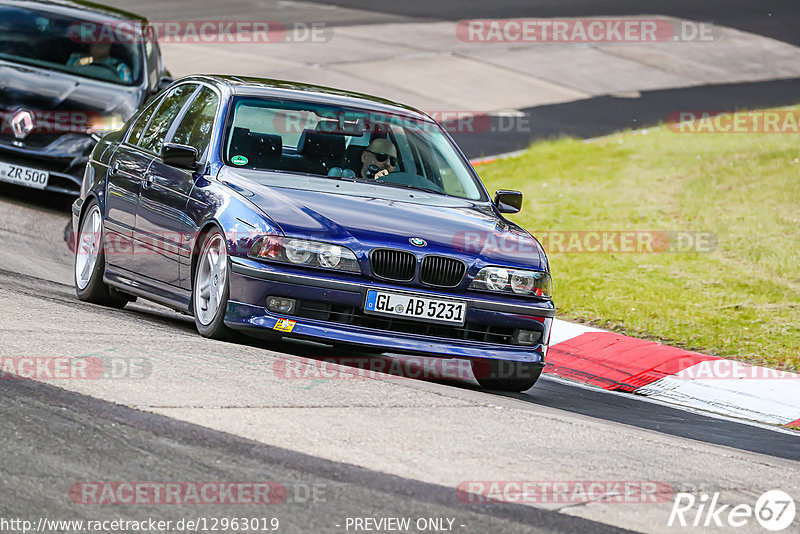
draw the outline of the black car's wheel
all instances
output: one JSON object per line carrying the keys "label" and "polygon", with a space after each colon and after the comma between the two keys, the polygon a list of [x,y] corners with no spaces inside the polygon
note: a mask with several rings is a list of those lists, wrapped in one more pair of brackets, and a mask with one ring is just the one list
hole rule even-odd
{"label": "black car's wheel", "polygon": [[514,392],[521,392],[530,389],[538,380],[543,368],[541,364],[487,359],[472,362],[472,367],[475,378],[482,387],[490,390]]}
{"label": "black car's wheel", "polygon": [[89,204],[80,223],[75,249],[74,274],[74,282],[77,296],[80,300],[97,304],[119,308],[123,307],[136,297],[125,295],[106,285],[103,281],[103,275],[105,268],[105,256],[103,244],[103,221],[99,206],[93,199]]}
{"label": "black car's wheel", "polygon": [[225,236],[216,228],[205,235],[197,259],[193,283],[192,305],[195,322],[198,332],[205,337],[221,340],[230,340],[231,332],[224,322],[229,297],[228,260]]}

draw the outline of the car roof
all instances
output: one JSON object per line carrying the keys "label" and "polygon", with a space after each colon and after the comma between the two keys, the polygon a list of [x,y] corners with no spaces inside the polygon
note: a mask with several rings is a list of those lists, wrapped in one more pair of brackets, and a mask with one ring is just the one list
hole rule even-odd
{"label": "car roof", "polygon": [[109,20],[130,21],[140,22],[145,24],[149,21],[140,15],[108,6],[91,2],[80,0],[0,0],[0,5],[11,5],[46,11],[50,11],[74,15],[90,13],[96,17],[105,18]]}
{"label": "car roof", "polygon": [[430,117],[418,109],[383,98],[375,96],[318,85],[292,81],[229,75],[195,75],[181,79],[186,80],[194,79],[228,86],[233,94],[237,96],[272,97],[296,99],[318,103],[327,103],[400,115],[428,122],[433,121]]}

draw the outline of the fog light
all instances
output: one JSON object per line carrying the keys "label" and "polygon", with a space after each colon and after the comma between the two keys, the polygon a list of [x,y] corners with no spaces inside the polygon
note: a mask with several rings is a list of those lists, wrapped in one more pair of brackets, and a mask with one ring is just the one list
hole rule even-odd
{"label": "fog light", "polygon": [[272,312],[286,314],[293,314],[296,306],[296,300],[294,299],[284,298],[271,296],[267,298],[267,309]]}
{"label": "fog light", "polygon": [[512,341],[513,344],[520,345],[527,345],[531,346],[539,344],[541,337],[541,332],[537,331],[524,330],[520,329],[515,332]]}

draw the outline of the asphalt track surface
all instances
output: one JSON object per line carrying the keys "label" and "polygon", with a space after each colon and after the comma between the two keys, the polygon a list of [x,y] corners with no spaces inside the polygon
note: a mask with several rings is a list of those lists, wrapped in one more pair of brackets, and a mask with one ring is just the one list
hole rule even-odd
{"label": "asphalt track surface", "polygon": [[[338,532],[345,517],[383,516],[454,517],[464,532],[617,532],[617,528],[557,511],[517,505],[464,505],[450,487],[359,465],[368,462],[333,460],[292,447],[274,445],[172,417],[138,409],[53,385],[21,380],[0,381],[0,476],[0,517],[141,518],[177,519],[182,517],[247,515],[279,517],[284,532]],[[120,312],[79,303],[67,278],[70,258],[59,231],[68,220],[68,201],[10,187],[0,187],[0,314],[0,337],[8,353],[37,355],[80,352],[108,339],[121,345],[139,346],[157,362],[170,357],[157,347],[171,343],[236,358],[244,351],[263,353],[264,361],[282,356],[326,357],[332,353],[321,347],[285,343],[270,346],[219,344],[200,338],[187,318],[161,308],[137,303]],[[530,392],[504,395],[481,391],[472,383],[419,383],[416,391],[533,413],[546,421],[567,422],[577,430],[592,429],[600,442],[620,435],[629,450],[602,450],[587,444],[574,459],[576,478],[607,462],[630,462],[644,480],[658,461],[672,462],[676,478],[715,482],[714,473],[728,470],[725,463],[693,467],[691,456],[708,451],[754,470],[740,475],[748,487],[781,486],[797,480],[800,442],[797,435],[682,410],[633,398],[544,379]],[[603,98],[525,110],[535,116],[533,138],[566,134],[589,138],[624,127],[641,127],[680,107],[740,107],[796,103],[800,80],[644,92],[639,99]],[[242,507],[153,506],[103,508],[73,505],[65,495],[73,482],[93,480],[279,480],[291,488],[324,487],[325,499],[307,499],[299,494],[265,512]],[[426,2],[414,0],[400,3],[377,3],[368,6],[370,21],[405,19],[453,20],[474,17],[626,15],[643,11],[641,4],[630,2],[510,2]],[[800,19],[796,2],[669,2],[647,3],[647,11],[727,25],[798,44]],[[481,138],[479,147],[465,146],[468,152],[495,153],[526,146],[530,138]],[[546,431],[530,437],[532,447],[555,459],[557,439]],[[758,470],[766,465],[786,472],[786,478],[765,481]],[[654,458],[652,442],[677,450],[674,457]],[[338,20],[340,24],[357,23],[364,15],[349,15]],[[363,4],[341,0],[329,3],[363,9]],[[463,433],[481,432],[463,419]],[[357,386],[344,383],[339,392],[347,402],[347,389]],[[612,517],[607,522],[627,524]]]}
{"label": "asphalt track surface", "polygon": [[323,22],[327,25],[336,26],[401,22],[456,21],[474,18],[545,18],[602,16],[606,17],[656,14],[735,28],[800,46],[800,9],[794,0],[656,0],[644,2],[640,0],[575,0],[569,1],[539,0],[409,0],[390,2],[355,0],[312,0],[277,2],[265,0],[232,0],[222,3],[211,0],[174,0],[167,2],[156,0],[111,0],[105,3],[142,14],[153,20],[279,20],[285,22]]}
{"label": "asphalt track surface", "polygon": [[[492,118],[492,134],[487,136],[454,133],[454,138],[470,158],[514,151],[525,148],[533,141],[564,136],[591,138],[630,128],[637,129],[655,125],[677,109],[709,109],[721,111],[775,107],[797,104],[800,93],[800,78],[755,83],[716,85],[642,92],[638,98],[607,96],[562,104],[523,108],[525,126],[516,127],[507,120],[502,127],[497,117]],[[326,0],[320,4],[367,10],[371,17],[385,17],[384,22],[393,22],[399,17],[415,20],[454,21],[476,18],[535,18],[631,16],[644,13],[668,16],[734,28],[800,46],[800,4],[792,0],[777,0],[758,2],[747,0],[663,0],[644,2],[637,0],[584,0],[557,2],[542,0],[499,0],[495,1],[471,0],[412,0],[400,2],[364,2],[357,0]]]}
{"label": "asphalt track surface", "polygon": [[[534,141],[561,137],[592,138],[627,129],[643,129],[660,123],[676,110],[705,110],[728,111],[748,109],[758,109],[794,105],[800,100],[800,78],[773,81],[714,85],[705,85],[689,88],[642,91],[634,98],[609,95],[566,103],[520,109],[523,118],[502,119],[491,117],[491,136],[457,133],[452,134],[455,140],[469,157],[478,157],[515,151],[526,148]],[[524,126],[517,127],[515,121],[525,120]]]}
{"label": "asphalt track surface", "polygon": [[[0,414],[3,424],[0,447],[4,452],[3,483],[0,487],[0,517],[36,518],[40,516],[76,519],[75,506],[64,498],[77,477],[90,471],[92,479],[80,482],[112,480],[190,481],[280,481],[286,489],[286,501],[255,511],[247,505],[216,505],[200,507],[189,504],[136,506],[112,515],[136,521],[150,516],[165,521],[201,517],[277,517],[281,532],[339,532],[347,517],[415,516],[455,518],[465,532],[573,532],[584,530],[600,533],[625,532],[618,528],[541,509],[518,505],[497,506],[468,504],[460,501],[454,489],[414,481],[273,447],[160,416],[145,413],[32,381],[17,380],[6,383],[0,391]],[[86,509],[84,519],[105,519],[110,516],[107,508]]]}
{"label": "asphalt track surface", "polygon": [[358,0],[324,0],[316,3],[363,10],[386,17],[405,17],[420,20],[446,20],[451,21],[475,18],[543,18],[609,16],[627,16],[645,13],[662,15],[731,27],[758,34],[800,46],[800,9],[794,0],[770,0],[762,1],[740,0],[659,0],[643,2],[639,0],[574,0],[566,2],[547,0],[405,0],[401,2],[366,2]]}

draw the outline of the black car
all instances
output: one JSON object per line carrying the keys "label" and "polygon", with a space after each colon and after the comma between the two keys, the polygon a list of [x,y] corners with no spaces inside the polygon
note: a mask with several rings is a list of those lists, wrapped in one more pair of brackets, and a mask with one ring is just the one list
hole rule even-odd
{"label": "black car", "polygon": [[0,0],[0,181],[38,189],[77,195],[89,155],[97,142],[105,133],[120,128],[137,109],[171,81],[164,67],[157,41],[144,18],[126,12],[78,1],[47,2],[38,0]]}

